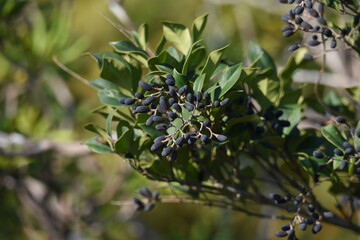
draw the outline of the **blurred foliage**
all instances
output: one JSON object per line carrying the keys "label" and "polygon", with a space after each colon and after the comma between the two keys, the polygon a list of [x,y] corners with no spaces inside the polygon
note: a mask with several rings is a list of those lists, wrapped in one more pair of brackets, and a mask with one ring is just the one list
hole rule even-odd
{"label": "blurred foliage", "polygon": [[[109,1],[95,0],[59,1],[55,0],[1,0],[0,5],[0,173],[1,214],[0,239],[22,240],[27,239],[168,239],[254,239],[256,234],[260,240],[271,236],[279,226],[250,217],[206,207],[169,205],[158,206],[152,213],[135,213],[132,207],[118,207],[110,203],[115,200],[128,199],[138,189],[146,185],[151,187],[147,180],[132,172],[122,160],[109,154],[94,156],[80,143],[91,135],[81,127],[87,122],[102,123],[102,118],[90,112],[99,107],[96,92],[70,76],[53,63],[53,56],[87,79],[95,78],[99,73],[95,64],[87,57],[82,56],[87,50],[92,52],[111,50],[107,42],[124,39],[123,35],[102,17],[101,13],[117,22],[108,9]],[[154,48],[161,35],[161,21],[168,20],[189,24],[195,18],[209,11],[209,27],[205,32],[205,40],[211,49],[232,43],[226,52],[233,62],[243,59],[249,40],[257,41],[282,63],[289,56],[283,46],[288,41],[279,37],[281,7],[271,8],[271,1],[260,7],[248,1],[191,1],[162,1],[126,0],[122,3],[135,27],[147,21],[153,35],[150,45]],[[322,236],[328,239],[346,238],[340,229],[329,229]],[[348,234],[348,239],[353,239],[354,235]],[[175,220],[169,221],[169,215]]]}

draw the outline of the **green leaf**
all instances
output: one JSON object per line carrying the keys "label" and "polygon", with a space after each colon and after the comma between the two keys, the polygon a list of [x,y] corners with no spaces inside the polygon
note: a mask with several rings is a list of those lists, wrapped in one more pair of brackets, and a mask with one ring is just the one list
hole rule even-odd
{"label": "green leaf", "polygon": [[271,75],[275,80],[277,76],[276,66],[273,60],[269,54],[262,48],[258,45],[254,43],[250,43],[248,50],[248,53],[250,61],[252,61],[255,66],[260,67],[261,70],[265,70],[270,69],[272,73]]}
{"label": "green leaf", "polygon": [[111,42],[110,43],[110,44],[115,50],[116,51],[120,53],[132,53],[141,54],[145,56],[148,56],[148,53],[142,49],[136,46],[131,42],[126,40],[121,40],[123,41]]}
{"label": "green leaf", "polygon": [[164,135],[164,133],[155,129],[154,127],[148,126],[144,124],[139,124],[138,126],[149,135],[152,137],[156,137]]}
{"label": "green leaf", "polygon": [[105,58],[116,59],[120,61],[125,61],[122,56],[118,53],[114,52],[99,52],[95,53],[90,53],[90,56],[94,58],[98,63],[98,67],[101,69],[103,65],[103,59]]}
{"label": "green leaf", "polygon": [[99,137],[94,137],[84,142],[84,144],[88,146],[90,150],[96,153],[111,153],[113,152],[109,146],[104,143],[99,141]]}
{"label": "green leaf", "polygon": [[163,50],[166,43],[167,42],[165,37],[163,35],[156,49],[156,55],[159,55]]}
{"label": "green leaf", "polygon": [[221,91],[219,97],[220,98],[226,94],[237,82],[240,78],[240,77],[242,70],[241,65],[242,67],[242,63],[240,63],[226,69],[223,73],[219,81],[220,87],[221,87]]}
{"label": "green leaf", "polygon": [[193,44],[187,55],[183,66],[182,71],[183,74],[187,74],[189,71],[194,70],[202,64],[202,63],[205,59],[206,54],[206,50],[205,47],[199,45],[201,41],[198,41]]}
{"label": "green leaf", "polygon": [[132,77],[130,67],[128,64],[113,58],[104,58],[100,76],[104,79],[112,82],[117,84],[128,91],[132,91]]}
{"label": "green leaf", "polygon": [[115,143],[115,149],[116,153],[120,153],[125,154],[129,152],[130,152],[132,141],[133,143],[134,133],[133,129],[129,128],[125,129],[122,134]]}
{"label": "green leaf", "polygon": [[142,49],[146,51],[148,42],[149,40],[149,27],[147,23],[140,25],[139,29],[138,30],[138,37],[139,43]]}
{"label": "green leaf", "polygon": [[204,15],[199,17],[194,20],[192,27],[192,41],[195,42],[199,40],[205,28],[207,22],[208,14],[206,14]]}
{"label": "green leaf", "polygon": [[290,122],[290,126],[285,128],[284,127],[283,133],[286,135],[290,134],[291,131],[297,126],[301,119],[302,113],[302,105],[296,104],[288,104],[281,109],[283,112],[283,114],[280,119],[287,120]]}
{"label": "green leaf", "polygon": [[[360,146],[360,139],[355,133],[354,135],[354,140],[355,146]],[[360,120],[357,124],[356,129],[355,127],[355,132],[358,131],[360,131],[359,128],[360,130]]]}
{"label": "green leaf", "polygon": [[109,137],[110,136],[111,138],[112,134],[112,123],[113,117],[116,112],[116,109],[114,109],[114,110],[110,112],[111,113],[107,116],[106,123],[106,131]]}
{"label": "green leaf", "polygon": [[88,124],[84,126],[84,128],[92,132],[97,134],[102,137],[102,138],[106,140],[109,139],[109,135],[108,134],[105,130],[93,124]]}
{"label": "green leaf", "polygon": [[331,143],[338,148],[343,150],[343,151],[345,150],[343,146],[344,139],[341,135],[336,126],[332,125],[329,125],[322,127],[321,130],[322,135]]}
{"label": "green leaf", "polygon": [[110,42],[110,44],[115,50],[115,51],[126,55],[130,55],[145,66],[146,66],[147,62],[147,60],[149,57],[148,53],[142,49],[136,46],[131,42],[129,41],[124,40],[122,41],[114,42]]}
{"label": "green leaf", "polygon": [[123,105],[119,103],[118,100],[121,97],[126,97],[126,96],[122,94],[118,91],[117,90],[113,90],[103,89],[98,94],[98,96],[101,102],[107,105],[118,107],[116,106],[121,106]]}
{"label": "green leaf", "polygon": [[335,170],[340,166],[342,161],[344,160],[344,156],[336,156],[336,154],[333,158],[333,165],[332,163],[333,167],[333,170]]}
{"label": "green leaf", "polygon": [[194,92],[197,92],[202,90],[205,78],[205,75],[203,74],[201,75],[199,75],[194,82],[193,87]]}
{"label": "green leaf", "polygon": [[180,73],[175,69],[173,71],[173,75],[175,79],[175,83],[176,87],[180,88],[181,87],[188,84],[188,80],[187,80],[186,76],[185,76]]}
{"label": "green leaf", "polygon": [[106,80],[102,78],[97,78],[91,81],[90,80],[90,85],[91,85],[100,90],[107,89],[112,89],[119,90],[119,86],[110,81]]}
{"label": "green leaf", "polygon": [[163,65],[166,67],[175,68],[179,70],[180,72],[181,68],[181,64],[171,55],[167,52],[165,52],[167,51],[163,52],[159,55],[155,57],[150,58],[147,63],[150,70],[155,71],[159,70],[159,65]]}
{"label": "green leaf", "polygon": [[221,59],[221,57],[224,51],[228,46],[225,46],[225,47],[212,51],[209,55],[202,71],[201,74],[205,74],[205,78],[204,82],[205,84],[205,88],[209,88],[215,84],[211,84],[210,81],[209,81],[214,71],[217,67],[218,66]]}
{"label": "green leaf", "polygon": [[163,29],[164,35],[167,41],[173,45],[181,52],[185,55],[186,55],[190,47],[192,42],[190,34],[189,29],[187,28],[183,25],[175,23],[167,22],[163,22]]}

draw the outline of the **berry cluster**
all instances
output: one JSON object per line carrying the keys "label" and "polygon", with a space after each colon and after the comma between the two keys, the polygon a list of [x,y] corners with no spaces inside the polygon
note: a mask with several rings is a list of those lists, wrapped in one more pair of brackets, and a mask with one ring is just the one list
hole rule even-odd
{"label": "berry cluster", "polygon": [[[296,6],[283,16],[282,15],[282,20],[287,24],[282,27],[283,36],[288,37],[292,36],[295,32],[300,31],[306,32],[311,34],[311,39],[305,43],[306,46],[313,47],[317,46],[321,44],[325,44],[325,42],[330,41],[330,48],[334,49],[337,45],[337,39],[343,38],[348,32],[347,27],[341,30],[340,34],[336,33],[333,29],[327,26],[327,22],[324,17],[324,4],[316,1],[310,0],[279,0],[280,3],[291,4],[296,3]],[[295,43],[290,45],[288,49],[290,51],[294,51],[301,47],[301,43]],[[307,53],[304,57],[308,60],[312,60],[313,56]]]}
{"label": "berry cluster", "polygon": [[146,94],[139,92],[135,92],[135,98],[119,98],[120,104],[133,105],[133,114],[144,113],[150,115],[146,122],[146,126],[154,126],[156,130],[163,132],[164,134],[154,139],[153,143],[150,149],[152,151],[157,151],[162,150],[161,155],[164,157],[169,156],[171,161],[177,160],[177,149],[186,144],[192,145],[199,139],[202,144],[210,144],[214,136],[218,141],[223,142],[227,140],[226,136],[219,134],[213,132],[212,127],[213,124],[210,119],[210,113],[213,108],[218,108],[229,103],[230,99],[228,98],[211,102],[209,92],[199,92],[193,93],[187,84],[179,88],[175,86],[175,78],[170,74],[166,74],[165,84],[150,84],[143,81],[139,81],[139,86],[144,90]]}
{"label": "berry cluster", "polygon": [[155,203],[159,201],[160,200],[159,195],[160,194],[156,191],[151,192],[148,188],[144,187],[139,190],[139,194],[146,198],[145,203],[144,201],[139,199],[140,198],[133,198],[133,202],[135,206],[135,210],[140,211],[150,211],[155,207]]}
{"label": "berry cluster", "polygon": [[348,167],[351,160],[354,165],[357,166],[354,170],[356,174],[360,175],[360,146],[353,146],[356,145],[349,142],[355,143],[354,137],[360,138],[360,128],[358,128],[354,131],[347,123],[346,119],[342,116],[336,116],[336,122],[348,128],[348,140],[343,142],[343,150],[339,148],[334,148],[332,157],[326,156],[322,151],[317,150],[313,152],[313,156],[319,159],[326,159],[327,161],[319,164],[317,167],[320,172],[322,170],[335,161],[341,161],[337,169],[346,171]]}
{"label": "berry cluster", "polygon": [[[321,213],[317,211],[314,205],[310,203],[307,203],[306,198],[307,192],[304,186],[300,186],[301,193],[294,198],[293,203],[297,208],[296,213],[289,224],[284,224],[281,229],[274,234],[278,237],[288,237],[287,240],[294,240],[298,239],[295,233],[295,228],[297,224],[299,230],[304,231],[307,229],[307,226],[312,225],[311,229],[313,234],[320,232],[322,228],[321,219],[324,218],[329,218],[333,217],[333,213],[326,211]],[[287,202],[291,200],[291,196],[287,195],[283,197],[279,194],[275,193],[271,193],[270,198],[277,204],[282,204]],[[301,216],[300,212],[305,212],[306,210],[308,217]],[[305,208],[305,211],[300,211]]]}

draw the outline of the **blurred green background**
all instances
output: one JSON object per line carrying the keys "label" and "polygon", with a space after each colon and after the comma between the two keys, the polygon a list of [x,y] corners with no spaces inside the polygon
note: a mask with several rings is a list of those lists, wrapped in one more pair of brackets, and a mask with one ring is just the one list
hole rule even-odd
{"label": "blurred green background", "polygon": [[[100,105],[95,91],[61,69],[54,62],[54,57],[84,78],[91,80],[99,75],[95,61],[88,56],[87,52],[112,51],[107,42],[120,40],[125,38],[106,18],[121,24],[113,12],[124,11],[120,21],[128,28],[136,27],[146,21],[150,26],[151,45],[155,47],[161,35],[161,21],[167,20],[182,23],[189,26],[196,17],[209,12],[209,20],[204,38],[211,50],[231,43],[225,55],[232,61],[246,61],[247,44],[251,41],[258,42],[275,58],[280,66],[286,63],[289,54],[286,47],[290,42],[282,37],[280,17],[287,9],[275,0],[258,1],[248,0],[180,0],[123,0],[120,8],[114,5],[120,1],[92,0],[59,1],[55,0],[0,0],[0,205],[0,239],[68,240],[99,239],[149,240],[162,239],[216,240],[231,239],[275,239],[274,232],[285,222],[264,220],[246,216],[240,213],[200,206],[164,204],[158,206],[150,213],[137,213],[130,205],[120,208],[111,201],[126,200],[137,195],[136,191],[144,186],[164,192],[168,192],[168,186],[150,182],[131,170],[122,159],[114,155],[97,155],[91,153],[80,143],[93,135],[82,128],[87,122],[104,123],[103,119],[92,112]],[[316,239],[357,239],[356,235],[331,226],[324,226],[326,230],[319,233]],[[312,239],[311,233],[307,232],[299,235],[303,239]],[[259,208],[261,212],[276,213],[275,209]]]}

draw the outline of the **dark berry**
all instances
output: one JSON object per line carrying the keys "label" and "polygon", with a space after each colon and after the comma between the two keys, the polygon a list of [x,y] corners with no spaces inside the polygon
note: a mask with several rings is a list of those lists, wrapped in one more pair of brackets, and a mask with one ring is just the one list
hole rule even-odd
{"label": "dark berry", "polygon": [[315,234],[321,231],[322,227],[322,224],[318,223],[317,223],[313,225],[312,229],[312,233]]}
{"label": "dark berry", "polygon": [[343,156],[344,154],[342,150],[338,148],[335,148],[333,152],[334,152],[335,155],[339,156]]}
{"label": "dark berry", "polygon": [[220,140],[218,141],[223,142],[227,140],[227,137],[223,135],[217,134],[219,135],[216,135],[217,140]]}
{"label": "dark berry", "polygon": [[332,37],[333,36],[331,30],[327,28],[323,28],[322,30],[323,34],[327,37]]}
{"label": "dark berry", "polygon": [[300,46],[299,44],[293,44],[288,47],[288,51],[293,51],[297,50]]}
{"label": "dark berry", "polygon": [[176,139],[175,142],[177,145],[182,146],[182,145],[184,142],[184,138],[182,137],[180,137]]}
{"label": "dark berry", "polygon": [[164,157],[169,155],[169,153],[170,155],[173,150],[174,150],[173,147],[169,146],[163,150],[161,154],[163,157],[164,155]]}
{"label": "dark berry", "polygon": [[280,230],[282,231],[277,231],[275,234],[275,236],[280,237],[284,237],[288,236],[288,233],[286,231]]}
{"label": "dark berry", "polygon": [[160,131],[164,131],[168,129],[169,126],[165,124],[159,124],[155,126],[155,129]]}
{"label": "dark berry", "polygon": [[280,194],[275,193],[271,193],[270,196],[273,200],[278,200],[282,198]]}
{"label": "dark berry", "polygon": [[215,107],[220,107],[220,101],[216,100],[216,102],[215,100],[213,104],[214,106]]}
{"label": "dark berry", "polygon": [[323,212],[323,216],[326,218],[330,218],[334,217],[334,214],[332,212],[326,211],[327,212]]}
{"label": "dark berry", "polygon": [[181,107],[178,103],[174,103],[172,106],[178,113],[182,113],[182,108]]}
{"label": "dark berry", "polygon": [[172,86],[176,85],[175,84],[175,80],[172,78],[167,78],[169,79],[165,79],[167,80],[165,81],[167,85]]}
{"label": "dark berry", "polygon": [[313,29],[312,24],[311,26],[308,22],[304,21],[301,23],[301,25],[304,29],[306,31]]}
{"label": "dark berry", "polygon": [[135,95],[136,98],[139,99],[143,99],[144,97],[144,95],[142,93],[138,92],[136,92]]}
{"label": "dark berry", "polygon": [[306,53],[305,55],[304,53],[304,60],[306,60],[310,61],[314,59],[314,57],[310,54]]}
{"label": "dark berry", "polygon": [[148,83],[143,81],[139,81],[139,86],[146,91],[149,91],[153,89],[153,86],[152,85]]}
{"label": "dark berry", "polygon": [[344,160],[340,163],[339,168],[341,170],[345,170],[346,169],[348,165],[348,161],[346,160]]}
{"label": "dark berry", "polygon": [[314,220],[313,220],[309,218],[310,219],[305,219],[304,222],[309,225],[312,225],[314,222]]}
{"label": "dark berry", "polygon": [[156,151],[161,149],[165,147],[166,145],[167,144],[160,141],[159,142],[155,142],[151,147],[150,150],[152,151]]}
{"label": "dark berry", "polygon": [[300,15],[304,10],[305,9],[301,6],[297,6],[294,10],[294,12],[296,15]]}
{"label": "dark berry", "polygon": [[291,225],[289,224],[284,224],[281,228],[283,231],[287,231],[291,229]]}
{"label": "dark berry", "polygon": [[160,136],[154,139],[154,143],[157,142],[161,142],[166,139],[166,136]]}
{"label": "dark berry", "polygon": [[229,103],[230,99],[228,98],[225,99],[220,102],[220,105],[223,106]]}
{"label": "dark berry", "polygon": [[146,126],[148,126],[152,125],[154,121],[153,120],[153,116],[151,116],[147,119],[146,124]]}
{"label": "dark berry", "polygon": [[173,161],[171,162],[176,161],[177,157],[177,150],[173,150],[170,156],[170,161]]}
{"label": "dark berry", "polygon": [[194,95],[192,93],[188,93],[186,97],[187,101],[191,103],[195,102],[194,101]]}
{"label": "dark berry", "polygon": [[211,121],[207,119],[206,120],[205,119],[203,123],[205,127],[211,127]]}
{"label": "dark berry", "polygon": [[300,227],[298,228],[302,231],[305,231],[307,226],[308,225],[304,222],[301,222],[298,227]]}
{"label": "dark berry", "polygon": [[184,103],[184,107],[189,111],[193,111],[194,109],[194,105],[188,103]]}
{"label": "dark berry", "polygon": [[210,100],[210,94],[207,92],[204,93],[204,97],[206,100]]}
{"label": "dark berry", "polygon": [[155,203],[154,202],[150,202],[146,204],[144,208],[144,211],[150,211],[155,207]]}
{"label": "dark berry", "polygon": [[308,42],[308,45],[311,46],[317,46],[322,42],[320,42],[317,40],[312,40]]}
{"label": "dark berry", "polygon": [[169,120],[170,118],[172,122],[174,120],[179,117],[178,116],[176,113],[169,111],[167,114],[169,118]]}
{"label": "dark berry", "polygon": [[209,144],[211,141],[211,139],[206,135],[201,135],[200,140],[205,144]]}
{"label": "dark berry", "polygon": [[186,85],[185,85],[179,89],[178,93],[181,95],[187,94],[186,93],[188,89],[188,86]]}
{"label": "dark berry", "polygon": [[308,209],[310,212],[314,212],[315,211],[315,207],[311,204],[308,205]]}
{"label": "dark berry", "polygon": [[164,118],[163,118],[159,116],[153,116],[153,119],[151,119],[155,122],[164,122]]}
{"label": "dark berry", "polygon": [[153,198],[152,197],[152,194],[150,190],[146,187],[143,188],[142,187],[139,191],[139,195],[140,194],[145,197],[149,199]]}
{"label": "dark berry", "polygon": [[134,98],[127,98],[124,102],[124,104],[129,105],[131,105],[135,103],[136,101],[136,99]]}
{"label": "dark berry", "polygon": [[327,25],[327,21],[322,17],[320,16],[316,18],[318,22],[319,23],[323,25]]}
{"label": "dark berry", "polygon": [[171,98],[167,101],[170,103],[168,104],[172,106],[173,104],[178,102],[179,101],[175,98]]}
{"label": "dark berry", "polygon": [[144,204],[141,200],[137,198],[134,198],[132,199],[135,205],[135,210],[140,211],[144,209]]}
{"label": "dark berry", "polygon": [[293,35],[294,33],[294,31],[292,30],[286,30],[288,31],[284,31],[283,34],[284,37],[289,37]]}
{"label": "dark berry", "polygon": [[316,150],[316,151],[313,152],[313,156],[320,159],[324,158],[324,154],[323,156],[322,152]]}
{"label": "dark berry", "polygon": [[125,104],[125,100],[128,98],[122,97],[121,96],[118,100],[119,103],[121,104]]}
{"label": "dark berry", "polygon": [[352,147],[347,148],[345,149],[345,153],[346,155],[350,155],[355,153],[355,149]]}
{"label": "dark berry", "polygon": [[308,9],[311,9],[313,6],[312,1],[310,0],[306,0],[305,5]]}
{"label": "dark berry", "polygon": [[156,98],[157,97],[151,96],[147,98],[141,103],[144,105],[148,105],[152,103]]}
{"label": "dark berry", "polygon": [[195,93],[195,97],[196,101],[200,102],[201,101],[203,96],[202,97],[202,93],[198,91],[198,92]]}
{"label": "dark berry", "polygon": [[139,113],[146,113],[150,111],[150,108],[147,106],[137,106],[135,110]]}
{"label": "dark berry", "polygon": [[176,88],[172,87],[169,87],[169,95],[173,97],[177,97],[177,93]]}
{"label": "dark berry", "polygon": [[315,18],[319,17],[319,15],[317,11],[315,9],[311,8],[309,9],[307,9],[307,11],[311,16]]}

